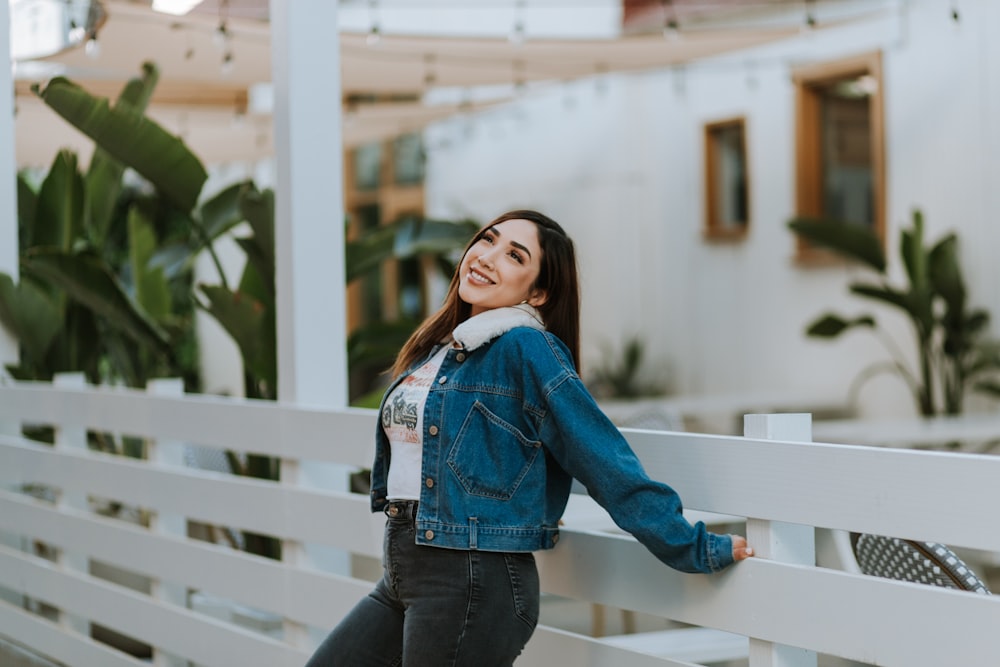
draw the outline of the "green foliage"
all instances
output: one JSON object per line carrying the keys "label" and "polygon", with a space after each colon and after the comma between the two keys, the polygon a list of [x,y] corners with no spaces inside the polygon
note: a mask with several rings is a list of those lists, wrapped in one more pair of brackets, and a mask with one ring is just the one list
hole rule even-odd
{"label": "green foliage", "polygon": [[642,383],[640,376],[645,349],[645,343],[637,336],[633,336],[626,341],[621,351],[617,354],[607,346],[604,347],[602,360],[591,373],[590,386],[595,395],[605,398],[634,398],[664,394],[664,388],[655,384]]}
{"label": "green foliage", "polygon": [[[901,287],[888,284],[885,261],[879,240],[868,228],[836,222],[800,219],[789,222],[790,229],[811,242],[828,248],[848,259],[861,262],[882,277],[878,283],[859,282],[849,285],[850,293],[901,311],[913,326],[918,370],[914,371],[890,339],[883,337],[892,359],[890,363],[880,362],[863,370],[859,378],[863,381],[883,371],[897,372],[909,386],[919,412],[924,416],[961,414],[967,388],[999,398],[1000,349],[996,341],[983,340],[990,317],[985,310],[968,308],[966,289],[959,262],[957,236],[951,233],[932,245],[925,245],[922,212],[915,210],[912,227],[901,229],[899,251],[908,282]],[[827,312],[807,327],[807,335],[832,339],[853,328],[862,327],[881,333],[873,316],[865,315],[849,319]]]}

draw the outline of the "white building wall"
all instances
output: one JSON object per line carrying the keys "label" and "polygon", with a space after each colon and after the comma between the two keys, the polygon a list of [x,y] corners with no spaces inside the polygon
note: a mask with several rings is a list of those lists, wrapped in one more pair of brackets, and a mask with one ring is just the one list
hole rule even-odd
{"label": "white building wall", "polygon": [[[620,344],[633,332],[644,337],[650,357],[647,366],[679,393],[783,392],[842,401],[859,370],[886,357],[877,338],[858,331],[830,343],[805,338],[804,327],[823,311],[871,312],[904,350],[913,349],[908,323],[885,307],[848,295],[848,282],[875,277],[858,268],[800,268],[794,262],[795,239],[785,225],[794,212],[794,92],[790,76],[794,65],[833,60],[875,50],[883,51],[887,172],[887,224],[891,282],[902,284],[902,269],[897,258],[898,236],[915,206],[924,210],[929,240],[958,229],[971,303],[988,308],[1000,319],[1000,271],[993,256],[1000,240],[993,214],[997,209],[997,132],[1000,49],[989,36],[1000,26],[1000,7],[989,0],[961,2],[959,22],[952,21],[949,7],[934,0],[914,0],[863,24],[810,32],[783,43],[679,69],[577,82],[530,92],[510,106],[438,124],[428,131],[427,212],[433,216],[471,215],[484,222],[512,207],[537,207],[562,223],[577,243],[584,288],[583,337],[584,371],[598,362],[602,343]],[[751,231],[745,242],[723,244],[703,242],[703,123],[735,116],[746,116],[751,180]],[[866,384],[860,395],[862,414],[910,414],[914,407],[900,379],[885,375]]]}

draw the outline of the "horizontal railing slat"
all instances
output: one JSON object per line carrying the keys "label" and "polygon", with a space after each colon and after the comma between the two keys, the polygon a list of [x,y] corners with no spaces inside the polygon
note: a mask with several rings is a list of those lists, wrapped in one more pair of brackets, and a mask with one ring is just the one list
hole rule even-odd
{"label": "horizontal railing slat", "polygon": [[16,387],[0,385],[0,421],[11,420],[30,423],[54,424],[138,436],[155,435],[160,438],[222,449],[281,457],[338,462],[361,467],[370,465],[375,422],[375,410],[352,408],[329,410],[286,406],[272,401],[215,397],[202,395],[178,397],[152,396],[140,391],[119,388],[53,389],[45,383],[19,383]]}
{"label": "horizontal railing slat", "polygon": [[370,584],[337,576],[295,568],[281,562],[254,556],[225,547],[176,537],[155,534],[143,528],[107,518],[91,516],[72,510],[60,510],[8,492],[0,492],[0,529],[16,534],[28,535],[47,544],[92,558],[133,572],[209,593],[249,606],[277,613],[306,624],[323,625],[335,618],[328,603],[313,604],[314,600],[349,600],[350,605],[370,590]]}
{"label": "horizontal railing slat", "polygon": [[85,574],[62,570],[40,558],[29,556],[0,545],[0,571],[5,571],[14,590],[92,620],[142,641],[150,643],[208,667],[228,667],[234,664],[251,666],[298,665],[305,661],[305,654],[282,642],[180,607],[159,602],[150,597]]}
{"label": "horizontal railing slat", "polygon": [[374,533],[368,496],[297,488],[268,481],[192,469],[163,466],[150,462],[83,450],[60,450],[10,436],[0,436],[0,469],[9,469],[19,483],[47,483],[64,489],[88,493],[158,511],[179,514],[204,522],[303,541],[322,543],[375,557],[380,554],[380,533]]}
{"label": "horizontal railing slat", "polygon": [[96,641],[87,636],[59,627],[56,623],[0,599],[0,633],[8,636],[50,659],[75,667],[146,667],[148,663]]}
{"label": "horizontal railing slat", "polygon": [[1000,457],[813,443],[808,444],[744,438],[624,430],[651,477],[666,481],[677,489],[689,508],[827,528],[884,534],[947,543],[954,546],[1000,551],[1000,531],[983,529],[996,524],[996,508],[1000,506]]}
{"label": "horizontal railing slat", "polygon": [[[976,660],[921,662],[916,656],[1000,655],[1000,634],[988,629],[1000,626],[1000,596],[987,596],[860,575],[829,569],[785,564],[753,558],[720,574],[708,576],[679,573],[663,566],[641,546],[628,539],[610,539],[602,535],[568,533],[559,543],[568,547],[538,554],[540,569],[547,592],[633,610],[859,660],[881,654],[886,665],[945,664],[976,664]],[[911,635],[908,629],[928,624],[928,609],[938,625],[938,631]],[[881,630],[891,617],[893,630]]]}

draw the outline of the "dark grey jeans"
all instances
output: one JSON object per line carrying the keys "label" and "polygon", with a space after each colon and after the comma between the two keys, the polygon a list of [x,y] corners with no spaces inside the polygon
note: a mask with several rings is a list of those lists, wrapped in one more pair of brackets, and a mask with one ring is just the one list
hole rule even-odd
{"label": "dark grey jeans", "polygon": [[415,545],[414,505],[400,503],[387,521],[384,543],[383,577],[372,591],[334,628],[307,663],[306,667],[499,667],[512,665],[534,631],[539,614],[539,580],[533,554],[454,550]]}

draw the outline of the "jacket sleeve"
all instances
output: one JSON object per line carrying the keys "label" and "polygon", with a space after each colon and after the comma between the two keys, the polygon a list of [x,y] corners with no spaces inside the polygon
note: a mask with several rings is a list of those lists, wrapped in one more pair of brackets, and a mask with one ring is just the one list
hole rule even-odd
{"label": "jacket sleeve", "polygon": [[547,411],[542,430],[543,441],[553,456],[566,471],[585,485],[591,496],[607,510],[617,525],[631,534],[661,561],[673,568],[685,572],[709,573],[718,571],[733,563],[731,536],[710,533],[701,521],[693,525],[683,516],[681,499],[674,489],[649,477],[625,438],[599,407],[577,375],[573,373],[546,389]]}

